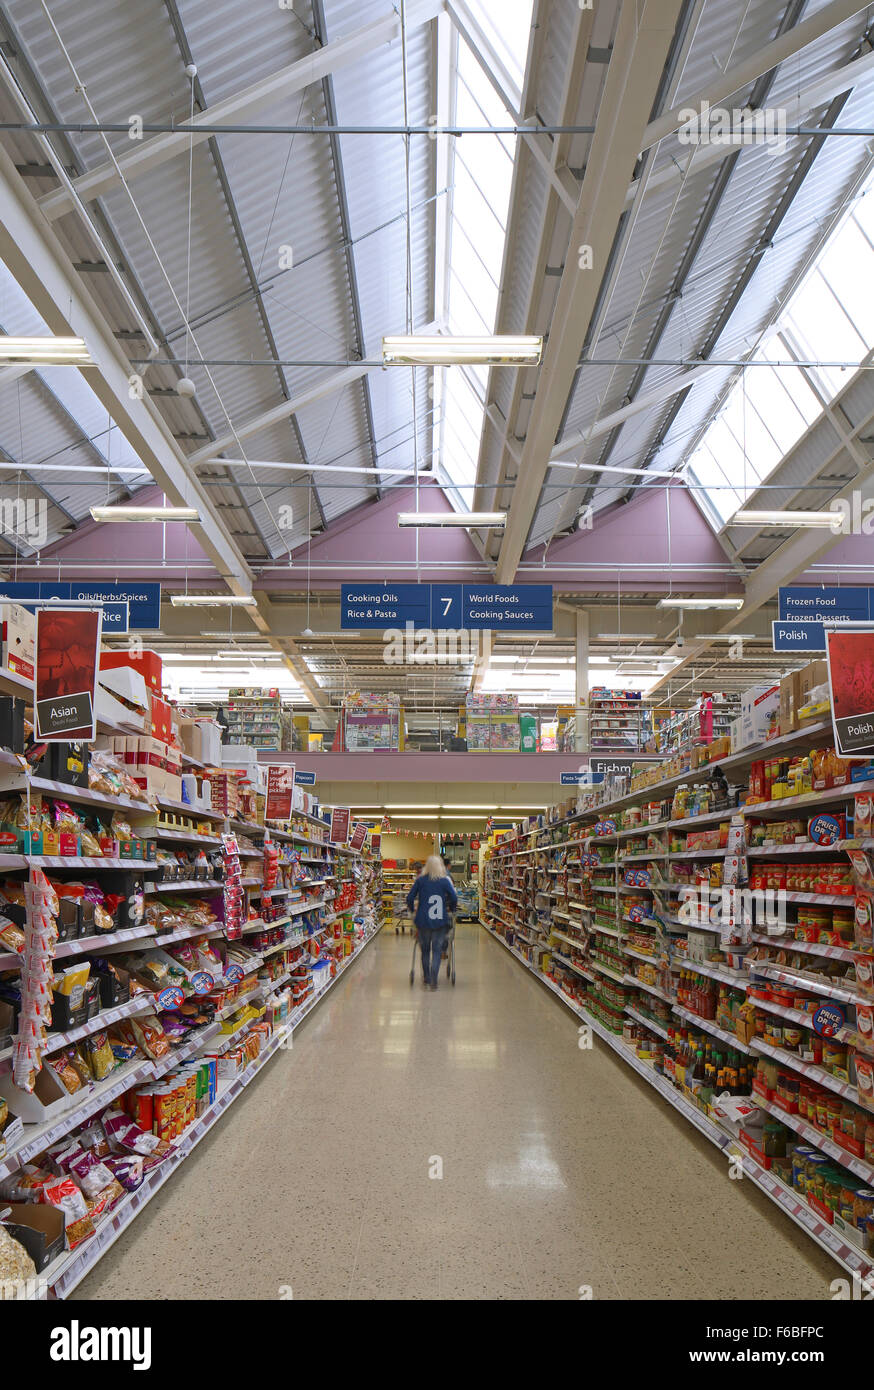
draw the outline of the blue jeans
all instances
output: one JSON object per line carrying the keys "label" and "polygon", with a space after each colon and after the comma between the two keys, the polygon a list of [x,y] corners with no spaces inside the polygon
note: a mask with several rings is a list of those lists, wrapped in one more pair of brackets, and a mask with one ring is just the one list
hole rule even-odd
{"label": "blue jeans", "polygon": [[425,984],[437,985],[442,956],[446,943],[449,929],[448,924],[434,927],[419,927],[418,932]]}

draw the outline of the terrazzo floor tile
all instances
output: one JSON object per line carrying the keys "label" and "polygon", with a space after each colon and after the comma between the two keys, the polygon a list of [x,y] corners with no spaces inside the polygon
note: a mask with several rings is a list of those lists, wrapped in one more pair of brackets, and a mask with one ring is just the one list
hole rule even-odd
{"label": "terrazzo floor tile", "polygon": [[751,1185],[729,1180],[725,1160],[599,1040],[590,1051],[578,1047],[577,1020],[479,927],[461,925],[457,935],[458,984],[432,994],[408,983],[411,939],[382,933],[295,1033],[293,1049],[274,1058],[71,1296],[75,1299],[183,1297],[312,1300],[577,1300],[589,1285],[595,1300],[777,1297],[823,1299],[839,1269]]}

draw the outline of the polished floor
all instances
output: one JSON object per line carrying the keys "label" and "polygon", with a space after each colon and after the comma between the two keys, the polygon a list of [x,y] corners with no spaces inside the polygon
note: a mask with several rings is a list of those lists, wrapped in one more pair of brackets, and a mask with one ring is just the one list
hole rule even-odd
{"label": "polished floor", "polygon": [[475,925],[458,926],[458,986],[433,993],[408,985],[410,938],[382,932],[296,1033],[293,1051],[277,1055],[73,1294],[72,1299],[578,1299],[590,1289],[593,1299],[828,1299],[830,1281],[842,1272],[750,1183],[729,1179],[727,1162],[600,1042],[592,1052],[577,1048],[577,1020],[497,943]]}

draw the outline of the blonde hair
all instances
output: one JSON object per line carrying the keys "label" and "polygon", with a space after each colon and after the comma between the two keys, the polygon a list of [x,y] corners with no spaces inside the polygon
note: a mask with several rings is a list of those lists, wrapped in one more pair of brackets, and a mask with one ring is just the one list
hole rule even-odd
{"label": "blonde hair", "polygon": [[446,871],[444,863],[441,857],[437,855],[432,855],[427,858],[424,868],[424,875],[431,879],[438,879],[446,876]]}

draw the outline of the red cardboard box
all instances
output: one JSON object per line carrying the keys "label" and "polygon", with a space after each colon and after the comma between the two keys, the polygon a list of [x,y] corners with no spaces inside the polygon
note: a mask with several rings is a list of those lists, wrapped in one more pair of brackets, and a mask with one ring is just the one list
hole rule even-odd
{"label": "red cardboard box", "polygon": [[152,692],[160,697],[162,692],[162,660],[159,654],[150,650],[143,650],[137,653],[123,650],[102,652],[100,661],[101,669],[111,669],[128,666],[139,672]]}
{"label": "red cardboard box", "polygon": [[150,706],[151,736],[166,743],[170,742],[172,735],[172,707],[157,695],[153,693],[150,696]]}

